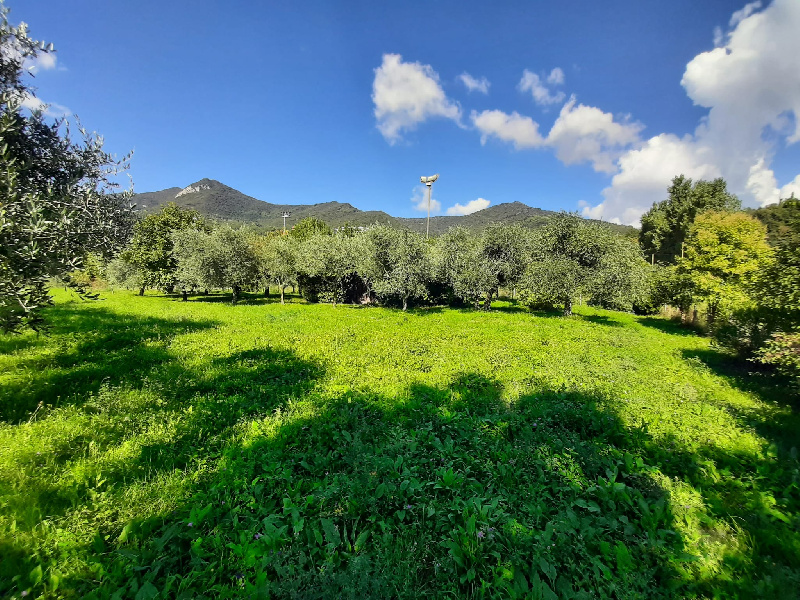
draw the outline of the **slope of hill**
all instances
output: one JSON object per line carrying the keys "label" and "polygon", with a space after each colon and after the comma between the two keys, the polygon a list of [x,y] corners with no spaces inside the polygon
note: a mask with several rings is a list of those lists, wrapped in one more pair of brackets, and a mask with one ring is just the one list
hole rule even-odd
{"label": "slope of hill", "polygon": [[[164,203],[175,202],[179,207],[194,209],[204,215],[212,218],[249,224],[266,229],[283,227],[283,215],[285,211],[291,215],[286,224],[293,224],[307,217],[316,217],[334,228],[347,224],[354,226],[365,226],[377,223],[384,223],[408,228],[414,231],[424,233],[426,229],[426,218],[396,218],[382,211],[362,211],[347,203],[329,202],[307,205],[272,204],[246,195],[215,180],[203,179],[184,188],[170,188],[161,191],[136,194],[134,200],[140,210],[145,213],[157,211]],[[483,229],[491,223],[518,223],[531,228],[541,226],[557,212],[527,206],[519,201],[492,206],[465,216],[436,216],[430,218],[430,234],[435,235],[445,232],[449,228],[458,225],[477,230]],[[614,228],[627,236],[636,232],[635,228],[610,224]]]}
{"label": "slope of hill", "polygon": [[376,222],[386,222],[395,223],[394,218],[381,211],[362,211],[346,203],[330,202],[308,205],[272,204],[246,195],[215,180],[203,179],[184,188],[171,188],[157,192],[135,194],[134,201],[142,212],[154,212],[167,202],[175,202],[178,206],[196,210],[205,216],[230,221],[253,224],[265,228],[276,228],[284,226],[282,215],[286,212],[290,213],[292,223],[312,215],[335,227],[348,223],[355,226],[372,224]]}

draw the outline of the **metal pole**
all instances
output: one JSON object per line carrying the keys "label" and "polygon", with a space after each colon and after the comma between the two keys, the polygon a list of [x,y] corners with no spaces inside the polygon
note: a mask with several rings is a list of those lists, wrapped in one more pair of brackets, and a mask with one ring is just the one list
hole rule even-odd
{"label": "metal pole", "polygon": [[427,184],[428,190],[427,221],[426,226],[426,239],[428,239],[429,235],[430,208],[431,200],[432,184],[429,183]]}

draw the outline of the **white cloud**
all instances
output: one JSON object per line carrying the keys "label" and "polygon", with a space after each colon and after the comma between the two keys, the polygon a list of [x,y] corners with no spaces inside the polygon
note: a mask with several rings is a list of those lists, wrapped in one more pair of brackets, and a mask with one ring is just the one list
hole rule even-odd
{"label": "white cloud", "polygon": [[618,159],[619,171],[613,178],[610,186],[603,190],[604,201],[595,207],[584,206],[582,211],[584,216],[622,222],[628,224],[638,224],[641,215],[651,207],[653,203],[662,200],[666,197],[666,189],[674,175],[683,174],[693,179],[712,179],[721,175],[713,160],[713,156],[709,149],[697,145],[691,135],[680,138],[671,134],[661,134],[648,140],[640,147],[627,152]]}
{"label": "white cloud", "polygon": [[469,92],[477,91],[483,94],[488,94],[490,83],[486,77],[483,77],[479,80],[475,78],[466,71],[459,76],[459,80],[465,85]]}
{"label": "white cloud", "polygon": [[57,63],[57,58],[54,52],[39,52],[36,56],[26,58],[23,62],[23,69],[35,74],[40,71],[56,69]]}
{"label": "white cloud", "polygon": [[[411,200],[414,210],[425,213],[428,213],[428,190],[426,185],[418,185],[413,188]],[[432,215],[441,212],[441,203],[435,198],[431,197],[430,206],[430,211]]]}
{"label": "white cloud", "polygon": [[596,172],[614,173],[618,170],[615,162],[625,149],[639,141],[639,135],[643,128],[640,123],[616,122],[612,114],[604,112],[598,108],[577,104],[574,96],[564,105],[547,138],[546,143],[555,149],[556,155],[566,165],[590,162]]}
{"label": "white cloud", "polygon": [[490,205],[490,201],[483,198],[479,198],[468,202],[465,206],[457,203],[453,206],[448,208],[446,214],[452,216],[462,216],[470,214],[486,208]]}
{"label": "white cloud", "polygon": [[734,28],[742,21],[761,8],[762,4],[763,3],[759,0],[746,4],[745,7],[738,11],[734,12],[729,22],[729,27]]}
{"label": "white cloud", "polygon": [[498,110],[487,110],[480,113],[473,111],[470,116],[472,123],[481,133],[481,143],[485,144],[489,137],[495,137],[503,141],[513,143],[516,149],[552,147],[559,159],[566,164],[590,162],[596,171],[610,173],[617,172],[616,160],[629,147],[639,142],[639,134],[643,128],[642,124],[615,121],[613,115],[605,113],[598,108],[577,104],[574,96],[563,108],[546,138],[539,133],[539,124],[529,117],[514,112],[510,115]]}
{"label": "white cloud", "polygon": [[563,71],[560,67],[555,67],[547,77],[547,82],[552,85],[563,85],[565,81],[565,76]]}
{"label": "white cloud", "polygon": [[715,47],[720,47],[724,45],[725,37],[722,28],[718,26],[716,26],[713,31],[713,42]]}
{"label": "white cloud", "polygon": [[486,110],[480,113],[472,111],[470,119],[474,127],[481,131],[481,143],[485,144],[489,136],[494,136],[504,141],[513,143],[516,149],[535,148],[544,145],[544,140],[538,131],[538,124],[529,117],[523,116],[515,112],[510,115],[498,110]]}
{"label": "white cloud", "polygon": [[800,173],[799,175],[792,181],[783,186],[780,191],[780,198],[790,198],[793,194],[796,198],[800,198]]}
{"label": "white cloud", "polygon": [[[552,93],[538,75],[526,69],[518,85],[519,91],[530,91],[535,102],[539,105],[546,106],[562,102],[566,97],[563,91]],[[554,68],[545,80],[552,85],[560,85],[564,83],[564,73],[559,67]]]}
{"label": "white cloud", "polygon": [[382,65],[375,70],[372,99],[375,106],[374,112],[377,122],[377,127],[386,140],[392,145],[400,140],[403,132],[412,130],[420,123],[430,118],[439,117],[450,119],[460,123],[461,111],[459,105],[448,98],[439,83],[438,74],[427,64],[403,62],[400,54],[384,54]]}
{"label": "white cloud", "polygon": [[45,116],[56,118],[69,116],[73,113],[70,109],[62,105],[55,103],[46,103],[43,101],[30,94],[26,94],[22,101],[21,106],[32,112],[37,111],[42,111]]}
{"label": "white cloud", "polygon": [[635,224],[652,203],[666,198],[666,189],[673,177],[681,173],[694,179],[724,177],[730,190],[741,198],[745,205],[767,205],[794,191],[800,183],[800,175],[780,188],[771,166],[772,158],[782,145],[800,142],[800,38],[800,3],[796,0],[775,0],[765,10],[758,12],[759,3],[751,3],[733,15],[729,25],[735,29],[714,41],[724,40],[725,46],[701,53],[688,63],[681,83],[694,104],[710,109],[693,134],[682,138],[669,134],[658,135],[621,156],[618,162],[620,171],[603,192],[604,202],[595,207],[584,207],[584,215],[600,211],[608,218],[618,218],[627,223]]}

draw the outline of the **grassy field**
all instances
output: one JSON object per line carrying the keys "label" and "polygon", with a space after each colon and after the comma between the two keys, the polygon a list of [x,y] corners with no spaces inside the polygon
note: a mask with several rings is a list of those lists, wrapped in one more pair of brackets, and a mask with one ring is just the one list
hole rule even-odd
{"label": "grassy field", "polygon": [[297,299],[284,306],[258,297],[233,308],[220,297],[176,299],[119,292],[104,294],[101,302],[82,302],[62,291],[49,311],[50,335],[0,336],[0,596],[19,598],[367,598],[468,597],[539,598],[800,597],[800,417],[781,381],[736,363],[701,338],[662,319],[582,308],[571,318],[529,312],[500,301],[491,313],[441,309],[412,311],[306,304]]}

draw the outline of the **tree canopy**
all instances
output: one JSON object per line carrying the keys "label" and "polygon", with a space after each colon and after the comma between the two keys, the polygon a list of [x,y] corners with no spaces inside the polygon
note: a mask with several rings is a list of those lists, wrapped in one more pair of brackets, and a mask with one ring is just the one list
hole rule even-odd
{"label": "tree canopy", "polygon": [[67,119],[48,120],[43,110],[26,111],[22,101],[35,95],[25,77],[24,62],[44,53],[52,52],[52,48],[29,38],[25,24],[13,27],[8,20],[8,9],[0,4],[0,329],[14,331],[26,326],[37,328],[43,324],[41,309],[49,303],[48,280],[56,275],[68,280],[70,272],[81,266],[87,254],[93,252],[106,256],[112,256],[127,241],[134,220],[129,193],[118,193],[113,177],[126,168],[128,157],[118,160],[103,150],[102,138],[78,126],[79,138],[72,137]]}
{"label": "tree canopy", "polygon": [[735,211],[742,207],[738,198],[728,192],[726,182],[721,178],[710,181],[699,180],[693,183],[691,179],[679,174],[674,178],[668,189],[668,198],[661,202],[655,203],[651,209],[642,216],[639,238],[645,257],[654,257],[656,261],[665,264],[673,264],[682,253],[682,248],[692,224],[697,216],[706,210]]}

